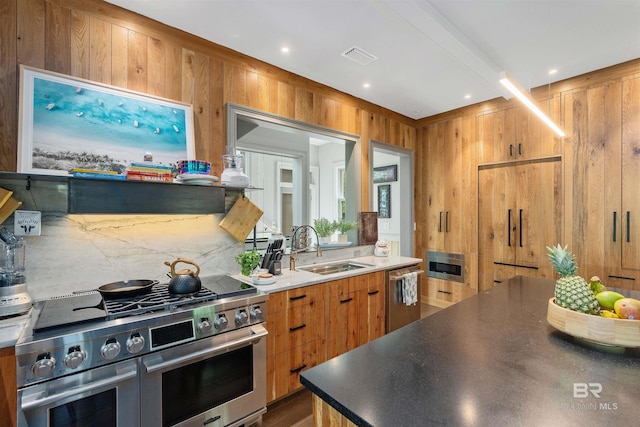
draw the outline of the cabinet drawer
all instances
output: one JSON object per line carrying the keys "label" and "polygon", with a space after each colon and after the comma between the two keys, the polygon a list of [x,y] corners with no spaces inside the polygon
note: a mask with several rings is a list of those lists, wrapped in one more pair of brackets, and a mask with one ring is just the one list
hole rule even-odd
{"label": "cabinet drawer", "polygon": [[317,315],[315,305],[306,305],[295,307],[288,310],[287,329],[287,339],[285,343],[276,342],[277,348],[281,348],[281,344],[286,346],[286,348],[291,348],[296,347],[318,338],[319,324],[318,326],[319,319]]}
{"label": "cabinet drawer", "polygon": [[288,308],[304,305],[317,305],[318,300],[322,299],[321,293],[321,289],[317,284],[312,286],[307,286],[294,289],[288,291],[286,296],[287,300],[286,303]]}

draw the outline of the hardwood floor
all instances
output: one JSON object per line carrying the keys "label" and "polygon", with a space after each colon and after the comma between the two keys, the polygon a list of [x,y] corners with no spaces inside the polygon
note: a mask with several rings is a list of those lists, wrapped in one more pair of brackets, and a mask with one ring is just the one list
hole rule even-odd
{"label": "hardwood floor", "polygon": [[[268,406],[267,412],[263,417],[262,421],[251,426],[252,427],[313,427],[312,402],[311,403],[312,395],[307,389],[303,389],[287,397]],[[425,304],[421,304],[421,317],[423,318],[436,313],[442,309]]]}

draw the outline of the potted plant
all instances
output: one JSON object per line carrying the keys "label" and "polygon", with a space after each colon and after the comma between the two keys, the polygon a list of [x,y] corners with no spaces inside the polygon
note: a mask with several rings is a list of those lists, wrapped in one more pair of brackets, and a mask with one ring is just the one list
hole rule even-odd
{"label": "potted plant", "polygon": [[328,243],[332,234],[335,230],[334,223],[330,222],[327,218],[322,217],[313,220],[314,227],[317,233],[321,243]]}
{"label": "potted plant", "polygon": [[333,222],[333,226],[334,230],[338,231],[338,242],[343,243],[347,243],[347,232],[357,227],[357,223],[349,221],[342,219],[341,220]]}
{"label": "potted plant", "polygon": [[255,250],[251,250],[253,251],[245,252],[240,254],[235,257],[235,261],[241,266],[241,273],[246,276],[250,276],[252,271],[260,264],[260,254]]}

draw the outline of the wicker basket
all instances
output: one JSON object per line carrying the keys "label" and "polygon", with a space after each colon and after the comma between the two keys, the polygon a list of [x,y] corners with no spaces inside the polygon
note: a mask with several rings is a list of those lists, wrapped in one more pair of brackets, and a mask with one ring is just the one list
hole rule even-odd
{"label": "wicker basket", "polygon": [[547,320],[550,325],[559,330],[567,334],[596,343],[617,346],[633,348],[640,347],[640,320],[615,319],[581,313],[563,308],[556,304],[554,298],[550,298],[548,304]]}

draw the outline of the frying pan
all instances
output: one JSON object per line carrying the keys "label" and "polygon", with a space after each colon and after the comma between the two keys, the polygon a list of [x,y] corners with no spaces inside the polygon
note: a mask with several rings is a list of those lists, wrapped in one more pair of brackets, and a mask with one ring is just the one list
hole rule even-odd
{"label": "frying pan", "polygon": [[134,296],[141,295],[149,292],[154,285],[158,284],[158,280],[129,280],[123,281],[114,282],[103,285],[98,288],[99,293],[106,299],[124,298]]}

